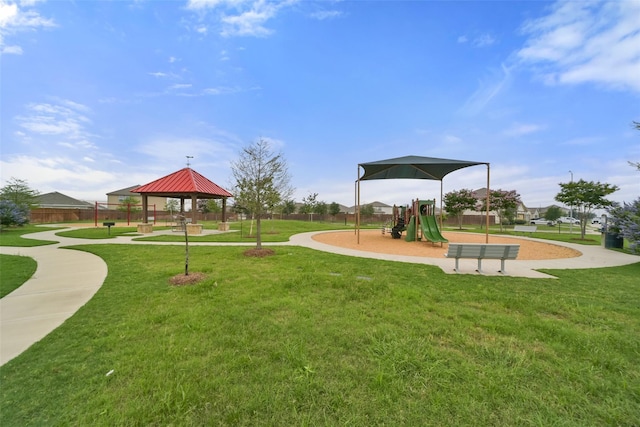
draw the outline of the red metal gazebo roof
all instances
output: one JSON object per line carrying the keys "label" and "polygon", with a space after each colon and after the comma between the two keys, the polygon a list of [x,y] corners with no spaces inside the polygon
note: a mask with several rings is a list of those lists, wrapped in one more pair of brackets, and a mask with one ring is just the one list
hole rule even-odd
{"label": "red metal gazebo roof", "polygon": [[218,198],[233,197],[233,195],[224,189],[197,172],[190,168],[186,167],[176,172],[131,190],[132,192],[137,193],[151,195],[171,197],[190,196],[196,195],[199,198]]}

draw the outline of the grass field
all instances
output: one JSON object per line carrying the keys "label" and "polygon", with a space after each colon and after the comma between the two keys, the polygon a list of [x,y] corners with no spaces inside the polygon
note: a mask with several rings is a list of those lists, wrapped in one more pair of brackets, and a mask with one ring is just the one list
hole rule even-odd
{"label": "grass field", "polygon": [[37,264],[34,259],[26,256],[20,256],[0,254],[0,269],[1,273],[0,284],[0,299],[22,285],[27,280],[31,277],[36,270]]}
{"label": "grass field", "polygon": [[109,268],[108,278],[93,299],[64,324],[0,369],[2,425],[350,425],[563,426],[640,425],[640,263],[617,268],[555,271],[556,280],[445,274],[435,267],[347,257],[296,247],[277,247],[275,257],[246,258],[241,247],[193,247],[190,251],[190,271],[206,273],[207,279],[195,286],[171,287],[168,279],[183,271],[184,247],[134,246],[102,244],[78,247],[104,258]]}
{"label": "grass field", "polygon": [[3,228],[0,232],[0,246],[32,247],[57,243],[53,241],[47,241],[23,238],[22,235],[49,230],[55,230],[55,228],[44,228],[31,225],[21,227]]}

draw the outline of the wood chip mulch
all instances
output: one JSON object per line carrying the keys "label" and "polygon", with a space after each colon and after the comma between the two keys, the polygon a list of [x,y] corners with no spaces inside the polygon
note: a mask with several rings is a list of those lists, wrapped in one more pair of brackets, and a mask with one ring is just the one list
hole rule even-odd
{"label": "wood chip mulch", "polygon": [[181,274],[174,276],[169,280],[170,284],[174,286],[180,286],[193,285],[203,281],[206,277],[205,273],[195,272],[187,275]]}

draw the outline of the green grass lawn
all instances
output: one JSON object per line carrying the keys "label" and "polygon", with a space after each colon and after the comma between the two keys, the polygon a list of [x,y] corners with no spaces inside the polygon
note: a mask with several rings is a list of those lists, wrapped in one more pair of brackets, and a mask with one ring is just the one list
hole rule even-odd
{"label": "green grass lawn", "polygon": [[[316,222],[285,220],[261,220],[262,235],[262,242],[287,242],[292,235],[311,231],[353,229],[353,224],[346,225],[338,222]],[[250,221],[230,222],[230,233],[225,233],[199,236],[195,235],[189,235],[189,241],[198,242],[256,242],[256,224]],[[108,235],[108,231],[106,227],[84,228],[57,233],[58,235],[66,237],[94,239],[102,239],[124,235],[136,234],[137,227],[111,227],[111,236]],[[147,236],[140,235],[136,240],[147,241],[184,242],[185,238],[183,232],[177,231],[169,235]],[[218,222],[201,222],[205,230],[217,230]],[[167,230],[171,227],[154,226],[154,230]]]}
{"label": "green grass lawn", "polygon": [[55,244],[57,242],[23,238],[22,236],[26,234],[35,233],[55,229],[55,228],[38,227],[31,225],[20,227],[1,228],[0,233],[0,246],[5,246],[28,247],[39,246],[51,244]]}
{"label": "green grass lawn", "polygon": [[167,281],[184,269],[184,246],[132,246],[107,244],[78,247],[102,257],[110,267],[107,279],[96,295],[62,326],[0,369],[2,425],[275,425],[402,425],[535,426],[640,425],[640,263],[617,268],[552,271],[558,280],[446,274],[436,267],[348,257],[296,247],[275,247],[275,257],[245,258],[241,247],[191,247],[190,272],[204,272],[208,279],[194,286],[172,287]]}
{"label": "green grass lawn", "polygon": [[0,298],[1,298],[15,290],[31,277],[36,270],[37,264],[33,258],[22,256],[0,254],[0,269],[1,273],[0,282]]}

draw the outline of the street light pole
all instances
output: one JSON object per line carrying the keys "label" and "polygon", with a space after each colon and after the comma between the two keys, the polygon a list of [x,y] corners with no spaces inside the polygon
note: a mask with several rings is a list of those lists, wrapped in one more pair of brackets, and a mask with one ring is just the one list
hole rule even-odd
{"label": "street light pole", "polygon": [[[573,222],[572,209],[572,203],[570,206],[570,234],[572,234],[572,226]],[[573,181],[573,173],[570,169],[569,173],[571,174],[571,184]]]}

